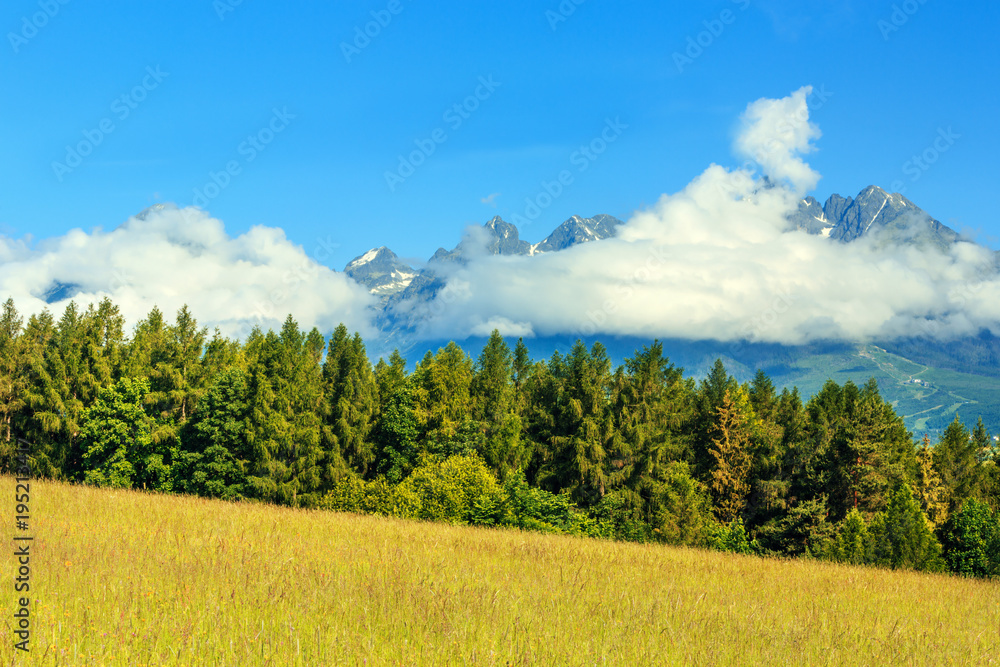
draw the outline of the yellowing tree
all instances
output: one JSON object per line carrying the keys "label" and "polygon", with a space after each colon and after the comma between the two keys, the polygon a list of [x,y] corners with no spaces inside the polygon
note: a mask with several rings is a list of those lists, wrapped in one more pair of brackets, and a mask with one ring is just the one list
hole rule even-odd
{"label": "yellowing tree", "polygon": [[719,520],[727,523],[738,517],[743,509],[750,488],[749,475],[752,466],[751,437],[755,417],[746,391],[739,385],[733,389],[726,389],[714,423],[714,432],[709,453],[715,462],[711,470],[709,487],[714,498],[716,515]]}

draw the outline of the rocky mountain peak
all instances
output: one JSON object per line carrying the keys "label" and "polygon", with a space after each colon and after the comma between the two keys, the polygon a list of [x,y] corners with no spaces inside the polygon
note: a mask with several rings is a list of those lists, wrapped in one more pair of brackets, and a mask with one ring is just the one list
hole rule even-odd
{"label": "rocky mountain peak", "polygon": [[865,236],[878,235],[878,243],[904,243],[931,244],[944,248],[959,238],[955,232],[934,219],[899,193],[889,193],[876,185],[870,185],[861,190],[856,197],[843,197],[838,194],[831,195],[823,206],[813,197],[807,197],[800,202],[798,210],[789,217],[790,223],[796,228],[815,234],[820,234],[842,242],[850,242]]}

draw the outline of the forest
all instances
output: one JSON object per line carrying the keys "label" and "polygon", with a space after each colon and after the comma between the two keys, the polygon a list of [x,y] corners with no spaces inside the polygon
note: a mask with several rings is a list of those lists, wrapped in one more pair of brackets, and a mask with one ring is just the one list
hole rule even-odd
{"label": "forest", "polygon": [[521,340],[512,350],[497,331],[474,357],[454,342],[421,358],[412,372],[398,351],[372,365],[361,336],[340,325],[327,338],[316,327],[306,333],[289,314],[280,331],[255,329],[241,342],[200,327],[186,306],[170,321],[156,307],[127,335],[121,310],[108,298],[84,310],[71,302],[57,320],[48,310],[24,319],[9,298],[0,313],[0,470],[15,470],[19,443],[27,444],[32,475],[93,485],[468,524],[705,548],[776,557],[802,557],[990,578],[1000,574],[1000,452],[981,421],[971,428],[956,418],[936,443],[908,432],[873,380],[861,386],[831,382],[806,400],[793,388],[779,391],[763,371],[744,384],[729,375],[721,361],[699,382],[671,363],[656,340],[614,368],[600,342],[535,361]]}

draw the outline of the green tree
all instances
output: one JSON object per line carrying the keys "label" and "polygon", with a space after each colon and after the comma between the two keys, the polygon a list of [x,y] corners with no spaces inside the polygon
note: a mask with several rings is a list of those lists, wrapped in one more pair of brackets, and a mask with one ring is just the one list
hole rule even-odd
{"label": "green tree", "polygon": [[60,452],[56,457],[66,462],[65,471],[69,476],[82,477],[83,467],[81,443],[76,440],[81,428],[83,409],[95,401],[101,388],[111,385],[119,375],[119,368],[122,358],[124,337],[122,328],[124,320],[117,307],[106,297],[96,308],[92,303],[82,315],[74,302],[70,302],[58,324],[53,347],[46,353],[47,387],[51,407],[58,411],[60,431],[58,435]]}
{"label": "green tree", "polygon": [[618,440],[619,449],[608,454],[608,476],[612,486],[640,487],[643,480],[662,480],[667,467],[672,461],[687,460],[687,444],[683,438],[682,427],[690,417],[693,388],[690,382],[683,380],[683,371],[672,364],[663,354],[662,344],[657,340],[650,346],[645,346],[632,357],[625,360],[623,368],[619,368],[614,377],[612,397],[615,426],[621,436]]}
{"label": "green tree", "polygon": [[943,543],[946,559],[950,570],[966,576],[985,577],[1000,575],[1000,517],[988,506],[971,497],[964,502],[960,510],[951,516],[943,531]]}
{"label": "green tree", "polygon": [[709,485],[714,501],[715,512],[720,521],[729,524],[741,515],[750,487],[748,478],[753,461],[751,450],[751,435],[755,418],[748,396],[742,387],[737,386],[733,391],[726,389],[721,402],[717,409],[718,416],[714,424],[712,445],[709,451],[715,462],[710,471]]}
{"label": "green tree", "polygon": [[10,452],[17,447],[14,441],[14,426],[19,420],[20,414],[25,405],[26,383],[26,364],[24,344],[21,338],[23,319],[17,312],[12,298],[8,298],[4,303],[0,315],[0,447],[4,451],[3,462],[8,468],[12,460]]}
{"label": "green tree", "polygon": [[751,407],[755,416],[751,436],[750,448],[752,456],[752,465],[748,477],[749,489],[745,507],[742,514],[749,529],[755,529],[776,516],[787,507],[787,498],[790,485],[786,468],[788,452],[782,421],[789,406],[781,402],[790,400],[788,395],[778,396],[772,381],[762,370],[758,370],[747,391]]}
{"label": "green tree", "polygon": [[519,338],[515,348],[512,362],[513,380],[516,391],[520,391],[532,369],[533,364],[530,358],[529,351],[522,338]]}
{"label": "green tree", "polygon": [[247,377],[249,412],[247,433],[250,455],[247,467],[247,496],[297,506],[314,506],[322,495],[323,478],[321,438],[322,415],[324,407],[322,370],[317,362],[316,347],[322,336],[317,332],[304,335],[290,315],[284,323],[280,335],[270,331],[265,335],[258,328],[251,332],[245,347],[248,366]]}
{"label": "green tree", "polygon": [[934,466],[946,490],[949,513],[957,511],[965,500],[974,494],[978,486],[979,464],[977,458],[977,444],[957,415],[945,431],[933,451]]}
{"label": "green tree", "polygon": [[500,500],[501,488],[493,475],[481,458],[474,454],[466,456],[453,456],[441,461],[430,460],[416,469],[394,491],[398,516],[454,523],[471,523],[477,514],[477,508],[492,507]]}
{"label": "green tree", "polygon": [[717,359],[705,379],[699,384],[694,400],[694,413],[691,426],[692,454],[696,476],[701,479],[708,479],[717,462],[710,452],[714,445],[714,440],[717,436],[716,426],[719,414],[718,410],[727,392],[734,392],[738,386],[736,380],[728,374],[721,359]]}
{"label": "green tree", "polygon": [[207,330],[199,327],[186,304],[177,313],[175,324],[168,325],[159,309],[154,307],[147,317],[136,325],[133,337],[126,347],[123,364],[124,372],[134,376],[147,376],[150,382],[150,391],[146,398],[148,410],[156,419],[153,435],[154,441],[178,445],[180,431],[192,413],[199,397],[210,379],[203,372],[202,360]]}
{"label": "green tree", "polygon": [[854,565],[862,565],[869,564],[872,560],[872,543],[867,524],[859,511],[852,508],[838,527],[838,531],[826,555],[831,560]]}
{"label": "green tree", "polygon": [[170,467],[175,451],[154,446],[151,431],[151,421],[142,408],[149,387],[147,379],[122,378],[114,384],[101,390],[93,405],[83,410],[84,423],[80,435],[83,452],[84,480],[88,484],[118,488],[147,488],[165,491],[171,490]]}
{"label": "green tree", "polygon": [[248,389],[245,370],[234,367],[220,372],[198,404],[185,432],[184,447],[173,467],[174,488],[180,492],[237,501],[244,496],[246,484],[246,466],[253,456],[247,437],[249,426]]}
{"label": "green tree", "polygon": [[508,346],[495,328],[476,362],[470,389],[474,419],[478,421],[485,438],[482,455],[487,464],[502,481],[527,463],[527,456],[521,436],[522,424],[518,414],[513,379],[513,359]]}
{"label": "green tree", "polygon": [[470,390],[473,374],[473,362],[455,342],[452,341],[432,355],[429,350],[413,374],[413,399],[414,411],[424,437],[435,441],[446,442],[455,437],[470,418],[471,401]]}
{"label": "green tree", "polygon": [[418,456],[417,442],[418,432],[417,421],[413,411],[411,391],[408,383],[404,383],[394,389],[394,393],[384,399],[377,421],[371,433],[372,441],[376,451],[375,472],[384,476],[389,483],[397,484],[411,472],[416,465]]}
{"label": "green tree", "polygon": [[326,409],[325,422],[323,428],[323,441],[326,452],[325,478],[327,485],[350,469],[363,476],[367,475],[374,465],[376,453],[369,435],[376,420],[379,407],[379,388],[360,335],[349,336],[346,326],[341,324],[334,331],[322,370]]}
{"label": "green tree", "polygon": [[911,489],[908,485],[903,485],[893,494],[886,510],[875,515],[869,527],[872,544],[872,560],[874,564],[895,569],[912,569],[924,571],[943,571],[944,565],[941,546],[932,532],[929,523]]}
{"label": "green tree", "polygon": [[876,380],[872,378],[860,389],[849,381],[842,388],[836,410],[828,412],[829,454],[828,459],[831,471],[826,490],[829,495],[831,512],[835,518],[843,518],[850,509],[854,508],[868,514],[885,509],[892,488],[911,481],[915,475],[916,457],[911,434],[906,430],[904,422],[880,396]]}
{"label": "green tree", "polygon": [[20,381],[15,379],[16,389],[21,392],[21,406],[14,414],[14,430],[33,445],[29,459],[34,474],[43,477],[62,478],[71,468],[69,460],[72,437],[79,430],[72,416],[67,415],[66,397],[58,380],[60,363],[57,345],[55,341],[57,333],[53,317],[46,309],[37,315],[32,315],[19,339],[22,346],[23,362]]}
{"label": "green tree", "polygon": [[548,442],[538,449],[544,460],[538,473],[539,485],[555,493],[566,490],[581,507],[587,507],[599,501],[606,494],[606,451],[621,448],[614,440],[618,437],[609,403],[611,384],[610,363],[605,348],[599,343],[595,343],[590,351],[578,340],[565,360],[554,356],[549,368],[548,387],[539,388],[548,394],[545,419]]}
{"label": "green tree", "polygon": [[947,492],[934,466],[932,450],[930,444],[929,437],[925,435],[917,455],[917,473],[915,493],[920,502],[921,508],[935,529],[943,524],[948,519],[948,505]]}
{"label": "green tree", "polygon": [[981,465],[991,461],[995,458],[996,452],[996,446],[995,442],[987,431],[981,416],[977,419],[977,424],[972,433],[972,438],[976,454],[977,460]]}
{"label": "green tree", "polygon": [[374,370],[377,385],[380,404],[384,404],[388,397],[394,394],[407,381],[406,362],[397,349],[395,349],[390,356],[388,362],[381,357]]}

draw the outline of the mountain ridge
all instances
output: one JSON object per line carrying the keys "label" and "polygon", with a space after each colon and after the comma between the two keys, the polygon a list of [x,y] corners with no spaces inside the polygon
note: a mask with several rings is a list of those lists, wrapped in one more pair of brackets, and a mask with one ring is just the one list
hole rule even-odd
{"label": "mountain ridge", "polygon": [[[430,299],[443,284],[437,271],[448,262],[463,264],[476,256],[530,256],[561,251],[579,244],[604,240],[613,237],[624,221],[607,214],[597,214],[589,218],[573,215],[559,225],[543,240],[533,244],[523,240],[517,227],[497,215],[480,226],[470,226],[457,245],[450,251],[440,246],[421,269],[404,263],[386,245],[371,249],[350,261],[343,271],[378,297],[384,309],[407,299]],[[946,248],[960,239],[959,234],[925,212],[900,193],[890,193],[875,185],[868,185],[854,197],[831,194],[823,205],[811,195],[800,200],[798,209],[787,217],[790,227],[848,244],[867,237],[879,245],[908,244]],[[354,264],[374,251],[376,266],[367,268]]]}

